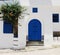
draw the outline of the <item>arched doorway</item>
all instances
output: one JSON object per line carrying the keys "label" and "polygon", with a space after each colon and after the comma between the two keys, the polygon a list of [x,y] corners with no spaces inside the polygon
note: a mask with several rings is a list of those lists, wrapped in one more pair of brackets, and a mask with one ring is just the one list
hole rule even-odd
{"label": "arched doorway", "polygon": [[28,40],[31,41],[41,41],[41,40],[42,34],[41,36],[42,32],[42,28],[41,23],[39,20],[35,19],[34,19],[30,21],[28,25]]}

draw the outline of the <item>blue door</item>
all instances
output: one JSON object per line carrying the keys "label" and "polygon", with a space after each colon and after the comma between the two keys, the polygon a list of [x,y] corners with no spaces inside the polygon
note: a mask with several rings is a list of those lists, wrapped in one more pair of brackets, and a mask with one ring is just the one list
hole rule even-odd
{"label": "blue door", "polygon": [[31,41],[41,41],[41,33],[42,35],[41,30],[41,24],[39,20],[35,19],[34,19],[30,21],[28,25],[28,40]]}

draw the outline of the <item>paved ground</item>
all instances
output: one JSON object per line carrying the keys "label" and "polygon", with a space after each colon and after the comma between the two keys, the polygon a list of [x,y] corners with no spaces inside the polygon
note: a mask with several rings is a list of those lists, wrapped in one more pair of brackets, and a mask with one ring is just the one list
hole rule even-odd
{"label": "paved ground", "polygon": [[31,47],[26,47],[26,49],[24,50],[16,50],[16,51],[8,49],[0,50],[0,55],[60,55],[60,47],[56,48],[44,49],[40,49],[40,47],[38,46],[35,46]]}

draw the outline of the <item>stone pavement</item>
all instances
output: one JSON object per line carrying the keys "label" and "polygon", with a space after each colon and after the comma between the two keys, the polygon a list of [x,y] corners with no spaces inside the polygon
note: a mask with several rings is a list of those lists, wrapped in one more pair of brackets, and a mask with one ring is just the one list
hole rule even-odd
{"label": "stone pavement", "polygon": [[29,46],[24,49],[22,50],[17,50],[5,49],[1,49],[0,51],[0,55],[60,55],[60,47],[56,47],[56,46],[53,48],[44,48],[41,46]]}

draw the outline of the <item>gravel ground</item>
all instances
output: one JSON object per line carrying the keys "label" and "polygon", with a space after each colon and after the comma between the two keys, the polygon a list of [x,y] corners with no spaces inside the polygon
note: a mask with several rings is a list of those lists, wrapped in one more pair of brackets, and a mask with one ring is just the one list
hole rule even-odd
{"label": "gravel ground", "polygon": [[0,55],[60,55],[60,47],[56,48],[51,48],[43,49],[42,50],[40,46],[30,46],[28,47],[27,47],[23,50],[17,50],[5,49],[1,49],[0,51]]}

